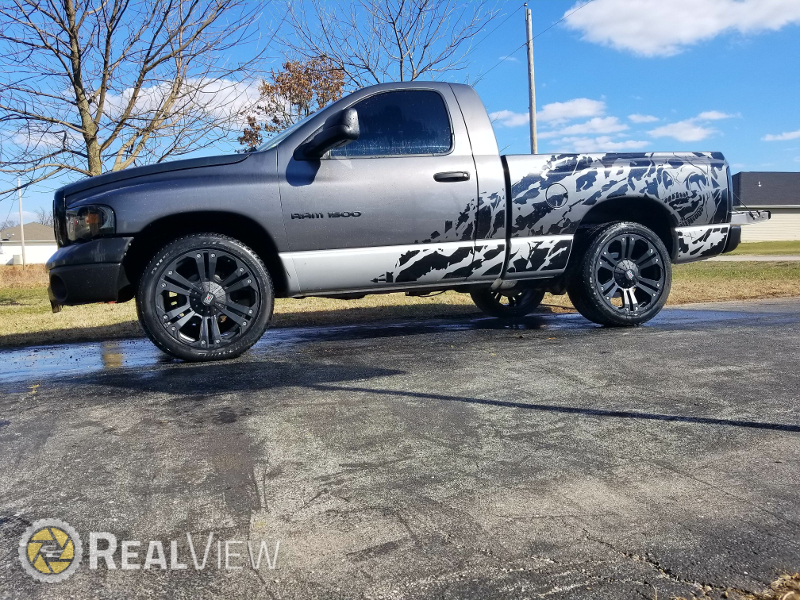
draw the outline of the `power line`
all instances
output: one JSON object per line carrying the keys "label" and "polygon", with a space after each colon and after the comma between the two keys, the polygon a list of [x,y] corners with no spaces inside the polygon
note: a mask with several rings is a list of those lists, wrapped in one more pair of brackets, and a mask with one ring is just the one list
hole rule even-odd
{"label": "power line", "polygon": [[[589,0],[589,1],[570,12],[566,14],[560,19],[549,26],[531,38],[534,40],[548,31],[566,19],[594,1],[595,0]],[[505,61],[513,56],[514,54],[527,45],[527,41],[526,41],[504,57],[481,75],[475,83],[476,85],[490,72]]]}
{"label": "power line", "polygon": [[518,10],[525,4],[522,4],[515,9],[501,22],[491,31],[473,46],[470,50],[471,53],[478,46],[482,43],[496,31],[512,17],[516,15],[514,11]]}
{"label": "power line", "polygon": [[565,14],[562,18],[552,24],[544,30],[539,33],[532,38],[535,39],[551,29],[556,25],[585,7],[592,3],[595,0],[590,0],[569,13]]}

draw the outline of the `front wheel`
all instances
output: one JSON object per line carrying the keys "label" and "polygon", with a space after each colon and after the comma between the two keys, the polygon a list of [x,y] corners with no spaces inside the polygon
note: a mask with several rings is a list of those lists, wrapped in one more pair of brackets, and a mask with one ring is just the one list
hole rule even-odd
{"label": "front wheel", "polygon": [[672,274],[669,255],[662,241],[653,231],[639,224],[622,222],[611,224],[596,230],[588,241],[587,248],[574,267],[567,285],[567,291],[574,306],[584,317],[598,324],[612,326],[629,326],[641,324],[654,317],[664,306],[671,288]]}
{"label": "front wheel", "polygon": [[140,323],[150,339],[163,351],[177,358],[192,361],[209,361],[236,357],[251,347],[264,333],[272,316],[274,293],[269,273],[260,258],[249,248],[237,240],[217,234],[208,233],[190,235],[173,241],[156,254],[142,276],[137,295],[137,307]]}
{"label": "front wheel", "polygon": [[493,291],[488,289],[471,292],[471,296],[477,307],[486,314],[499,318],[522,318],[539,306],[544,297],[544,290],[527,287],[516,287],[501,291]]}

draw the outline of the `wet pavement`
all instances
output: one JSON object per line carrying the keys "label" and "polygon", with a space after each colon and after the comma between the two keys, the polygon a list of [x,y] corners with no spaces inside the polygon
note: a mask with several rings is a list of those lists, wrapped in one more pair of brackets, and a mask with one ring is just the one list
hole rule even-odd
{"label": "wet pavement", "polygon": [[[486,317],[375,323],[357,326],[272,329],[251,352],[234,361],[199,365],[170,361],[144,339],[0,351],[0,598],[61,597],[465,598],[469,597],[666,598],[675,595],[720,597],[725,590],[760,590],[782,573],[800,569],[800,373],[800,298],[740,303],[714,303],[666,310],[647,326],[625,330],[598,328],[576,315],[534,315],[511,326]],[[76,573],[60,584],[37,584],[21,569],[16,548],[27,524],[43,517],[68,521],[83,538],[84,558]],[[143,567],[150,540],[176,541],[183,568],[120,570],[121,550],[116,549],[116,570],[88,567],[88,532],[111,532],[120,540],[140,540],[138,563]],[[276,569],[252,569],[245,544],[233,545],[242,569],[225,569],[225,539],[278,546]],[[193,565],[186,533],[193,535],[201,555],[212,532],[208,563],[200,571]]]}

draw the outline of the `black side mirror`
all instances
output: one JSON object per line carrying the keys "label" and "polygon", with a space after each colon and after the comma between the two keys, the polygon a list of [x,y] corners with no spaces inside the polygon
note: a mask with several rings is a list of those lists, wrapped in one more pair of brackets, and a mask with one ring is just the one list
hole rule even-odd
{"label": "black side mirror", "polygon": [[296,148],[294,155],[295,160],[312,160],[319,159],[329,150],[333,148],[343,146],[359,138],[360,131],[357,111],[352,107],[337,114],[330,120],[312,137]]}

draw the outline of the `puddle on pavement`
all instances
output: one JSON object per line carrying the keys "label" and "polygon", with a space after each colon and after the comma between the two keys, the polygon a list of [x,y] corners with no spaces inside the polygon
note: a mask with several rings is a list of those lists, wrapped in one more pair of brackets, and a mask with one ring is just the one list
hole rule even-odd
{"label": "puddle on pavement", "polygon": [[[57,376],[83,375],[103,370],[132,369],[157,369],[182,362],[166,356],[145,339],[131,339],[105,342],[36,347],[0,351],[0,384],[41,380]],[[317,342],[357,340],[475,330],[523,330],[527,331],[590,330],[600,328],[576,314],[535,314],[517,321],[511,322],[485,317],[410,321],[324,327],[278,328],[269,330],[246,356],[257,358],[259,353],[271,352],[277,345],[282,347]],[[707,309],[691,308],[674,308],[665,310],[646,326],[673,329],[745,318],[749,320],[782,317],[796,320],[797,308],[783,312],[778,306],[766,305],[755,310],[741,310],[741,304],[731,308],[716,306]]]}

